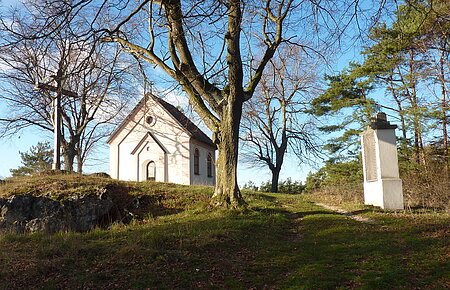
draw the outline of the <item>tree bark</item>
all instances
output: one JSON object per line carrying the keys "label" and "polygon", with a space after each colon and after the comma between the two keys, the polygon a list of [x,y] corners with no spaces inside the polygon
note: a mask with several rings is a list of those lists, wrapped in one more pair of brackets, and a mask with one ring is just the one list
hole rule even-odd
{"label": "tree bark", "polygon": [[218,205],[230,206],[235,208],[245,204],[237,183],[237,170],[238,154],[239,132],[244,97],[243,82],[243,71],[240,50],[240,28],[242,17],[241,4],[239,0],[229,1],[228,24],[228,33],[226,39],[227,51],[228,77],[229,91],[227,95],[227,104],[223,106],[222,117],[220,121],[219,141],[219,155],[217,167],[218,172],[217,176],[215,193],[213,197],[213,204]]}
{"label": "tree bark", "polygon": [[224,108],[225,113],[223,115],[220,126],[220,130],[218,133],[218,153],[215,192],[212,199],[213,205],[236,208],[245,204],[237,183],[237,172],[238,154],[239,128],[242,111],[242,102],[236,101]]}
{"label": "tree bark", "polygon": [[272,171],[271,191],[271,192],[276,193],[278,192],[279,178],[280,173],[281,169],[282,168],[275,167]]}
{"label": "tree bark", "polygon": [[415,55],[412,49],[409,52],[409,71],[408,82],[405,88],[411,103],[412,117],[414,136],[414,149],[415,159],[417,163],[425,165],[426,163],[424,152],[422,135],[422,131],[420,119],[420,110],[417,96],[416,87],[417,79],[416,81],[415,60]]}
{"label": "tree bark", "polygon": [[76,155],[72,152],[64,150],[64,170],[68,172],[73,172],[73,168],[74,160]]}
{"label": "tree bark", "polygon": [[77,172],[78,174],[82,174],[83,170],[83,158],[82,158],[80,150],[77,150]]}
{"label": "tree bark", "polygon": [[63,150],[64,166],[64,170],[68,172],[73,172],[74,170],[73,171],[74,160],[77,154],[75,147],[75,144],[74,144],[70,142],[63,142],[62,146]]}
{"label": "tree bark", "polygon": [[[167,51],[160,55],[154,51],[154,40],[159,37],[164,37],[164,33],[155,34],[153,21],[149,24],[150,44],[145,47],[135,44],[120,36],[116,35],[122,25],[130,19],[125,20],[112,31],[108,30],[109,36],[102,39],[107,42],[118,42],[131,53],[162,69],[169,76],[179,83],[189,97],[189,101],[208,127],[213,133],[213,138],[219,150],[216,166],[216,186],[213,200],[213,204],[234,207],[245,204],[237,184],[238,139],[243,102],[251,98],[266,66],[283,40],[283,22],[291,10],[292,0],[279,2],[274,9],[268,0],[265,6],[262,26],[264,38],[263,43],[266,49],[253,74],[249,76],[247,84],[244,88],[244,74],[240,43],[242,26],[242,10],[245,5],[238,0],[231,0],[219,3],[226,8],[226,13],[219,16],[227,18],[227,28],[219,38],[225,40],[224,51],[226,55],[226,63],[222,65],[222,52],[215,63],[223,67],[223,71],[227,73],[226,79],[220,87],[210,82],[210,78],[199,70],[196,64],[197,60],[192,54],[191,45],[186,36],[183,10],[180,0],[153,1],[159,3],[167,21]],[[140,6],[136,12],[144,7]]]}

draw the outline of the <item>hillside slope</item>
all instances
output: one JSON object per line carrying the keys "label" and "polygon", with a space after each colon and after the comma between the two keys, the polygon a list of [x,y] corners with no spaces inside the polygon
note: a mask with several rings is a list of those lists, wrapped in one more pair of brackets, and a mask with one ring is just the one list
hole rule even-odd
{"label": "hillside slope", "polygon": [[239,211],[216,210],[209,207],[208,198],[212,192],[212,188],[153,183],[126,183],[97,178],[91,178],[74,180],[69,177],[46,177],[42,179],[23,181],[22,185],[12,183],[0,186],[0,191],[5,195],[18,192],[28,184],[28,191],[34,187],[36,194],[55,195],[59,198],[108,184],[115,184],[119,192],[128,189],[127,195],[159,196],[154,207],[149,206],[127,225],[118,223],[106,229],[96,229],[87,233],[27,234],[0,234],[0,288],[8,289],[27,288],[93,288],[101,289],[148,288],[154,289],[193,288],[291,288],[295,289],[354,288],[449,288],[449,260],[450,254],[448,225],[450,221],[449,214],[423,213],[389,213],[367,207],[357,213],[371,219],[372,223],[359,222],[317,206],[308,197],[297,195],[267,194],[243,192],[249,205],[247,210]]}

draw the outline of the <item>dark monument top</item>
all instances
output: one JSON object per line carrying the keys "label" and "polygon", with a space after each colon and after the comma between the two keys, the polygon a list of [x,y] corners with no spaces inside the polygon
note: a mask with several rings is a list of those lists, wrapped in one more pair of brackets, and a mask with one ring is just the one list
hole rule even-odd
{"label": "dark monument top", "polygon": [[387,117],[385,113],[379,112],[376,116],[371,119],[371,125],[370,123],[369,127],[375,130],[376,129],[396,129],[397,127],[397,125],[390,124],[390,123],[391,122],[387,121]]}

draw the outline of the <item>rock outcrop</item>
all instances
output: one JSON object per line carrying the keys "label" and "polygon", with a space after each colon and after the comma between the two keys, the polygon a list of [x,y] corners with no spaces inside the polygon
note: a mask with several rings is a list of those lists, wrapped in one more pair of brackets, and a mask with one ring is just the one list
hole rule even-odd
{"label": "rock outcrop", "polygon": [[0,231],[15,232],[19,233],[30,232],[41,232],[52,233],[62,231],[71,231],[84,232],[92,229],[97,226],[103,226],[110,223],[113,216],[118,217],[113,201],[103,195],[99,196],[90,196],[76,197],[61,201],[57,201],[47,197],[26,195],[15,195],[8,198],[0,198]]}

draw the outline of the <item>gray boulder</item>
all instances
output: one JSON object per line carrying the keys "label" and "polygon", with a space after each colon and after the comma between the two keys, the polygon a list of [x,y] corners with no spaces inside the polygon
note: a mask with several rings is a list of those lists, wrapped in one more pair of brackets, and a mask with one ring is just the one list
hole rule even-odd
{"label": "gray boulder", "polygon": [[102,199],[94,196],[88,196],[60,202],[46,197],[36,197],[28,195],[16,195],[6,199],[0,199],[0,231],[9,231],[21,233],[26,232],[41,232],[52,233],[62,231],[77,231],[82,232],[90,230],[97,226],[101,226],[103,221],[107,220],[113,207],[113,202],[107,198]]}

